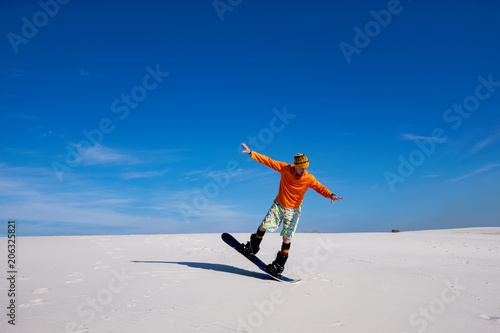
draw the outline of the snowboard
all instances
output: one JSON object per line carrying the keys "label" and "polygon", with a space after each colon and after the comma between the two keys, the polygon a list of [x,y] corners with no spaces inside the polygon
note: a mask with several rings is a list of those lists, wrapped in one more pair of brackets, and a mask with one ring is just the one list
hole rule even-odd
{"label": "snowboard", "polygon": [[255,264],[258,268],[269,276],[278,281],[293,283],[300,281],[300,279],[292,279],[281,275],[281,278],[276,277],[266,272],[266,264],[255,255],[254,254],[253,258],[245,256],[240,250],[244,244],[239,242],[231,235],[227,233],[222,233],[221,237],[224,241],[226,243],[248,259]]}

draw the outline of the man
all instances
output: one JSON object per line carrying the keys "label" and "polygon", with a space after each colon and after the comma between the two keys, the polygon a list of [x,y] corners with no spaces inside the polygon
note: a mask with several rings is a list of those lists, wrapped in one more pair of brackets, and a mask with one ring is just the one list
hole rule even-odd
{"label": "man", "polygon": [[242,252],[247,256],[253,256],[260,250],[259,246],[266,231],[275,232],[282,222],[283,228],[281,234],[283,241],[281,249],[277,254],[276,258],[272,263],[267,266],[266,271],[274,276],[279,277],[284,270],[284,266],[287,260],[292,238],[295,232],[301,212],[301,205],[306,192],[310,187],[323,196],[331,199],[332,205],[335,200],[340,200],[344,197],[339,197],[334,194],[323,185],[317,181],[313,175],[307,172],[309,162],[306,156],[302,154],[298,154],[294,156],[294,166],[283,162],[275,161],[261,154],[250,150],[246,144],[242,143],[243,153],[249,153],[251,158],[279,172],[281,176],[278,194],[267,214],[258,229],[256,233],[252,234],[248,243],[242,247]]}

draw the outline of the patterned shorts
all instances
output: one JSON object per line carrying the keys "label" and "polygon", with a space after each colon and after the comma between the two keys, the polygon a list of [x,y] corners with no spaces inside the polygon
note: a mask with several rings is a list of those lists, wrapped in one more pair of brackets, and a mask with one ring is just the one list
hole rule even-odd
{"label": "patterned shorts", "polygon": [[275,199],[266,216],[262,222],[262,226],[268,231],[275,232],[283,221],[283,227],[281,235],[288,239],[292,239],[296,229],[301,212],[301,206],[295,209],[291,209],[283,207]]}

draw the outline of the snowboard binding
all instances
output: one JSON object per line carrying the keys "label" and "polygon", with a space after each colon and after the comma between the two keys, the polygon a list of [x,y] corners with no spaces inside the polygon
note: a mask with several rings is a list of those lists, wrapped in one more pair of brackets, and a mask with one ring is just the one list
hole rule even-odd
{"label": "snowboard binding", "polygon": [[266,270],[266,272],[275,277],[279,279],[281,279],[281,274],[284,270],[284,267],[286,262],[288,258],[288,255],[280,251],[279,251],[276,258],[271,264],[267,265]]}
{"label": "snowboard binding", "polygon": [[260,246],[260,241],[256,236],[256,234],[252,234],[249,241],[245,244],[241,244],[240,250],[239,251],[244,255],[251,260],[253,260],[254,256],[258,253],[260,249],[259,244]]}

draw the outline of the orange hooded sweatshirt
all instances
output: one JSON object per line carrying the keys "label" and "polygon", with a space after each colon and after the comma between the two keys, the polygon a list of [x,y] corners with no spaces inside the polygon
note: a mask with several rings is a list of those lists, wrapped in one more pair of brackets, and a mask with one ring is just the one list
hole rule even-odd
{"label": "orange hooded sweatshirt", "polygon": [[276,199],[280,205],[286,208],[290,208],[294,209],[299,207],[302,203],[305,194],[308,189],[311,188],[328,199],[332,194],[327,188],[316,180],[314,176],[306,171],[302,177],[296,176],[293,165],[283,162],[275,161],[264,155],[251,151],[251,158],[281,173],[281,177],[278,195]]}

